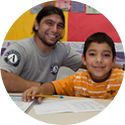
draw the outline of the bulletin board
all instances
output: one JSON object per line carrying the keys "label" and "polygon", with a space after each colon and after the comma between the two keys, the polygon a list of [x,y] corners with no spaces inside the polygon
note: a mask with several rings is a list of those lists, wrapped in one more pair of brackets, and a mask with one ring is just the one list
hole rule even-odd
{"label": "bulletin board", "polygon": [[[86,10],[87,8],[85,5],[85,9],[84,12],[78,13],[79,12],[75,13],[70,9],[69,11],[64,11],[65,18],[66,20],[65,35],[63,39],[60,41],[78,42],[84,42],[88,36],[89,37],[92,34],[96,32],[104,32],[108,34],[114,41],[116,43],[122,43],[121,37],[120,36],[117,30],[110,20],[103,14],[86,14]],[[8,30],[4,38],[4,40],[18,40],[20,39],[32,37],[35,34],[32,34],[32,28],[37,14],[32,14],[31,12],[31,8],[30,8],[27,10],[18,17],[13,23]],[[70,0],[70,4],[71,4],[71,0]]]}
{"label": "bulletin board", "polygon": [[96,32],[104,32],[108,34],[114,41],[115,42],[121,43],[120,37],[119,36],[117,32],[114,27],[106,17],[102,14],[86,14],[86,6],[85,8],[85,12],[83,13],[74,13],[71,11],[68,12],[68,36],[67,41],[85,41],[87,37],[88,37],[92,34]]}

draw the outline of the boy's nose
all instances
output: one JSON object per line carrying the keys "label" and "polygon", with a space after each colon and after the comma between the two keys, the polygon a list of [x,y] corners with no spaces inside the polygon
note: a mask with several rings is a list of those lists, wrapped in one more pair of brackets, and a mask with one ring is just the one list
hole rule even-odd
{"label": "boy's nose", "polygon": [[102,63],[103,60],[101,55],[97,55],[96,60],[98,63]]}

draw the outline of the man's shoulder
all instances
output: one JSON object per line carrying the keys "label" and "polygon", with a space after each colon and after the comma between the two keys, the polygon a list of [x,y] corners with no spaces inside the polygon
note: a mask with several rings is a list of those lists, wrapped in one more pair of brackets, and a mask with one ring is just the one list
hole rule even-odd
{"label": "man's shoulder", "polygon": [[[76,54],[76,51],[69,46],[68,47],[67,42],[63,43],[65,42],[57,42],[55,46],[54,45],[54,50],[64,55],[71,55],[69,54],[73,55]],[[77,54],[78,54],[78,53],[77,52]]]}
{"label": "man's shoulder", "polygon": [[70,48],[66,43],[62,42],[59,41],[59,43],[58,41],[54,47],[57,49],[70,49]]}
{"label": "man's shoulder", "polygon": [[26,50],[31,49],[31,45],[33,42],[33,38],[31,37],[32,38],[27,38],[18,40],[12,43],[12,45],[10,47],[14,48],[13,47],[15,48],[22,49]]}
{"label": "man's shoulder", "polygon": [[33,37],[29,37],[31,38],[26,38],[18,40],[14,42],[15,44],[24,45],[28,44],[33,41]]}
{"label": "man's shoulder", "polygon": [[15,50],[16,51],[20,53],[28,52],[28,53],[32,51],[31,47],[32,39],[33,38],[27,38],[19,40],[13,42],[6,50],[7,51]]}

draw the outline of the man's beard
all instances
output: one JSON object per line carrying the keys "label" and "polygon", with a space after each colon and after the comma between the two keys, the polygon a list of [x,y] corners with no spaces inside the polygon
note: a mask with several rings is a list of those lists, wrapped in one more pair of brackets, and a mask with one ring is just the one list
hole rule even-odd
{"label": "man's beard", "polygon": [[39,33],[37,33],[38,36],[42,43],[47,46],[51,47],[55,45],[59,40],[59,39],[54,43],[52,44],[47,42],[44,38],[39,35]]}

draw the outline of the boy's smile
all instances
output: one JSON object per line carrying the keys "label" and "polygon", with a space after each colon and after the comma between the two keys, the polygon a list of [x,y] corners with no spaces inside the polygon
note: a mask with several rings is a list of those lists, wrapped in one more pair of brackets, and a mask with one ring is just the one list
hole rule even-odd
{"label": "boy's smile", "polygon": [[109,73],[112,67],[115,62],[115,58],[114,60],[113,57],[112,51],[110,47],[107,43],[103,43],[99,44],[99,43],[94,42],[90,44],[86,52],[86,57],[85,59],[82,55],[82,59],[85,66],[86,65],[87,68],[89,72],[92,79],[96,82],[97,82],[107,79],[107,78],[109,75]]}
{"label": "boy's smile", "polygon": [[102,66],[95,66],[92,68],[95,68],[97,70],[101,70],[106,67]]}

